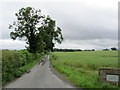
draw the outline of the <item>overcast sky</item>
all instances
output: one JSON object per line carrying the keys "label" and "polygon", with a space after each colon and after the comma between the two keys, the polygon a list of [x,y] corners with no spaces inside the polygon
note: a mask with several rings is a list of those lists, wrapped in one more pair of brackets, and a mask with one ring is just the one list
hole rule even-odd
{"label": "overcast sky", "polygon": [[55,47],[58,48],[71,48],[90,49],[94,49],[92,48],[98,49],[109,48],[118,46],[118,1],[120,0],[65,0],[67,1],[63,0],[33,0],[27,1],[29,0],[23,1],[25,0],[19,0],[22,2],[18,2],[18,0],[1,0],[0,3],[0,30],[2,31],[0,34],[2,36],[0,39],[0,49],[24,49],[26,44],[25,43],[24,41],[14,40],[16,41],[11,40],[9,35],[12,30],[9,30],[8,28],[9,24],[12,24],[16,19],[15,14],[20,8],[29,6],[33,7],[37,9],[41,9],[43,13],[43,14],[47,14],[51,16],[57,22],[57,26],[58,26],[62,29],[63,37],[64,35],[64,40],[62,44],[61,45],[57,44],[56,45]]}

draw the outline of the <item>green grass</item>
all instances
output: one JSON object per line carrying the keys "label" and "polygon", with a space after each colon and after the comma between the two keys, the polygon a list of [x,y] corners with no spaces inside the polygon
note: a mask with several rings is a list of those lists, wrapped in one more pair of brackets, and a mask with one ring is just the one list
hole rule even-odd
{"label": "green grass", "polygon": [[51,58],[51,62],[53,66],[58,71],[62,74],[68,79],[73,82],[76,86],[83,88],[111,88],[116,87],[108,84],[101,83],[99,82],[98,71],[100,67],[107,67],[118,68],[118,52],[116,51],[82,51],[80,52],[56,52],[52,53]]}
{"label": "green grass", "polygon": [[25,72],[30,69],[38,63],[43,57],[44,56],[40,57],[37,59],[27,64],[26,65],[19,68],[21,71]]}

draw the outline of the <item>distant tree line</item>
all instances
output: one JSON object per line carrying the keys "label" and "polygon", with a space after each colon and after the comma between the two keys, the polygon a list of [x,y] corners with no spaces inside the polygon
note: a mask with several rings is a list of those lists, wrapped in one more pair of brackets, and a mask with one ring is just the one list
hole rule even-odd
{"label": "distant tree line", "polygon": [[53,52],[54,51],[63,52],[72,52],[79,51],[83,51],[80,49],[60,49],[54,48]]}
{"label": "distant tree line", "polygon": [[[115,47],[112,47],[111,50],[119,50]],[[102,50],[104,51],[109,51],[111,49],[106,49],[108,48],[104,49]]]}
{"label": "distant tree line", "polygon": [[[95,49],[84,49],[86,50],[78,49],[62,49],[54,48],[53,51],[56,52],[70,52],[83,51],[95,51]],[[113,47],[110,49],[105,48],[107,49],[103,49],[103,51],[115,50],[119,50],[117,48]]]}
{"label": "distant tree line", "polygon": [[86,50],[78,49],[62,49],[54,48],[53,52],[54,51],[63,52],[70,52],[83,51],[95,51],[95,49],[90,49],[92,50],[88,49],[89,50],[85,49]]}
{"label": "distant tree line", "polygon": [[[84,49],[86,50],[78,49],[62,49],[54,48],[53,51],[56,52],[54,51],[61,52],[70,52],[83,51],[95,51],[95,49]],[[117,48],[113,47],[109,49],[105,48],[107,49],[103,49],[103,51],[107,51],[111,50],[115,51],[113,50],[119,50]],[[8,49],[2,49],[5,50],[10,50]],[[26,50],[25,48],[24,50]],[[15,51],[16,51],[16,50],[15,49]]]}

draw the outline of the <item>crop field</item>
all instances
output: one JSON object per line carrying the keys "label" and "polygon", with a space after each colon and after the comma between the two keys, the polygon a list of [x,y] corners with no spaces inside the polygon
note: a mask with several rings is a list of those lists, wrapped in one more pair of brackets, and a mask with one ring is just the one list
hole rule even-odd
{"label": "crop field", "polygon": [[116,87],[108,84],[102,83],[99,82],[99,78],[98,73],[100,67],[107,67],[118,68],[118,51],[82,51],[80,52],[53,52],[51,56],[51,62],[54,68],[62,74],[68,79],[73,82],[76,86],[83,88],[114,88]]}

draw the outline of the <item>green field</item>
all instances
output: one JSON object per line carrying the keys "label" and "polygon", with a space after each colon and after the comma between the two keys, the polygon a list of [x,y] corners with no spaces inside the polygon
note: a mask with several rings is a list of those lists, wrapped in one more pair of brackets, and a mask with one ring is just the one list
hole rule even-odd
{"label": "green field", "polygon": [[73,82],[76,86],[83,88],[111,88],[113,87],[114,89],[114,86],[108,84],[102,83],[99,82],[98,72],[100,67],[107,67],[118,68],[118,51],[82,51],[80,52],[56,52],[52,53],[51,58],[51,62],[54,68],[62,74],[68,79]]}

